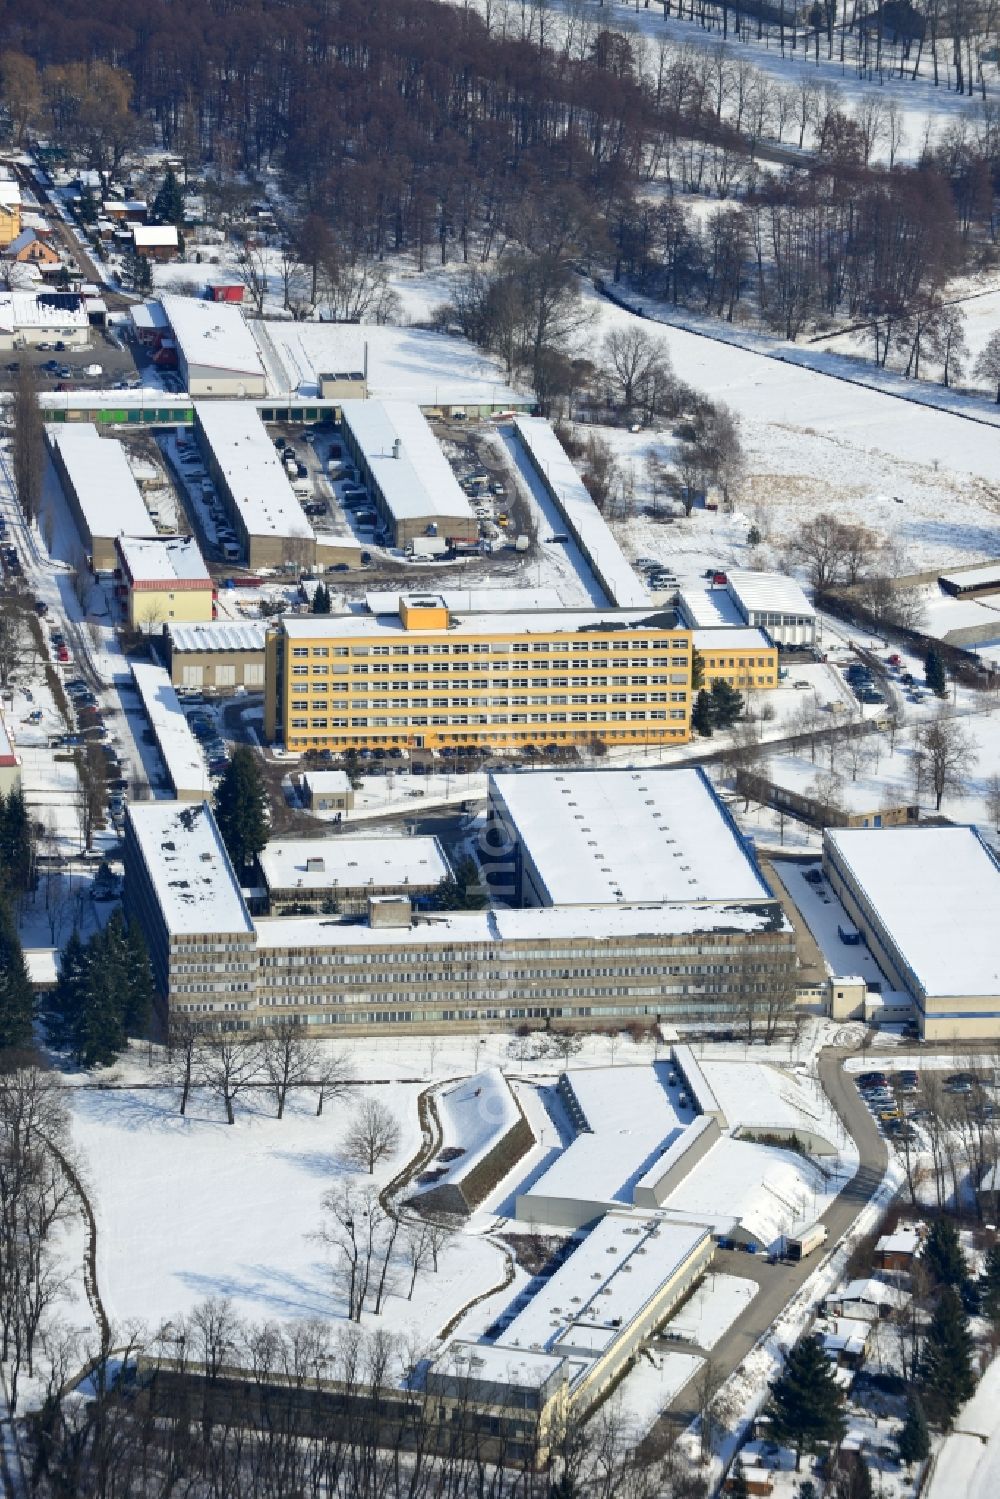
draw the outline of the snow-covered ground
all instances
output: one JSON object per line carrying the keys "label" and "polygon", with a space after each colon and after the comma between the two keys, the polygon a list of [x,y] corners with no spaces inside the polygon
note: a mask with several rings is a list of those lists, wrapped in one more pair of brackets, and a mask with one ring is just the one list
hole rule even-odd
{"label": "snow-covered ground", "polygon": [[930,1480],[924,1489],[925,1499],[953,1499],[960,1494],[965,1499],[995,1499],[1000,1490],[1000,1360],[994,1360],[987,1369],[972,1399],[964,1406],[957,1419],[955,1429],[946,1439],[934,1459]]}
{"label": "snow-covered ground", "polygon": [[735,1321],[747,1308],[759,1289],[753,1280],[718,1272],[709,1272],[694,1293],[670,1319],[661,1330],[663,1337],[691,1342],[701,1350],[710,1351]]}
{"label": "snow-covered ground", "polygon": [[[673,311],[664,306],[662,336],[677,375],[705,394],[726,403],[740,419],[747,476],[738,500],[743,522],[719,512],[696,509],[690,518],[666,521],[644,515],[614,526],[630,555],[649,554],[681,567],[745,563],[748,519],[761,530],[765,552],[778,555],[796,525],[824,507],[882,533],[898,543],[916,569],[995,557],[1000,551],[1000,521],[993,492],[1000,478],[1000,444],[993,428],[943,409],[925,406],[785,361],[792,347],[754,338],[755,348],[738,347],[706,333],[672,325]],[[635,323],[635,317],[583,288],[592,303],[589,336],[595,343],[612,327]],[[980,402],[984,420],[996,409]],[[657,311],[649,299],[642,299],[647,314]],[[604,431],[616,447],[621,439]]]}
{"label": "snow-covered ground", "polygon": [[[323,1194],[347,1176],[361,1186],[370,1179],[344,1165],[341,1155],[349,1115],[361,1100],[358,1088],[318,1117],[309,1092],[294,1097],[282,1121],[275,1119],[273,1098],[261,1089],[236,1101],[236,1125],[227,1126],[221,1106],[202,1091],[193,1094],[185,1119],[178,1115],[176,1090],[124,1087],[109,1089],[78,1087],[70,1090],[73,1137],[80,1149],[98,1225],[98,1280],[109,1317],[116,1323],[134,1318],[150,1323],[184,1313],[209,1296],[228,1296],[238,1314],[252,1320],[344,1317],[343,1282],[331,1274],[329,1257],[313,1237],[321,1226]],[[446,1322],[476,1293],[503,1279],[503,1256],[481,1236],[461,1235],[444,1252],[439,1273],[420,1276],[411,1302],[401,1265],[384,1316],[373,1324],[413,1333],[422,1341],[437,1336]],[[378,1167],[373,1182],[381,1186],[415,1150],[419,1142],[415,1085],[397,1084],[370,1091],[395,1114],[401,1128],[400,1149]]]}

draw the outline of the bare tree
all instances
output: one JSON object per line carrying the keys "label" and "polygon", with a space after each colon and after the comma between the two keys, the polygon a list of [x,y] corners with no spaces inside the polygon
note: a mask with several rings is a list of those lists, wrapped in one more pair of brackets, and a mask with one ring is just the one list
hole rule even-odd
{"label": "bare tree", "polygon": [[967,774],[978,760],[975,743],[968,731],[955,719],[942,711],[934,718],[918,727],[915,739],[915,759],[918,788],[923,785],[929,786],[935,798],[935,809],[939,811],[945,794],[962,798],[968,791]]}
{"label": "bare tree", "polygon": [[264,1069],[270,1086],[275,1096],[278,1119],[282,1119],[290,1088],[301,1086],[315,1074],[318,1049],[316,1043],[310,1040],[305,1023],[297,1019],[282,1019],[270,1027],[264,1036],[263,1049]]}
{"label": "bare tree", "polygon": [[15,491],[18,503],[29,524],[37,518],[42,492],[45,464],[44,425],[38,395],[38,387],[34,369],[29,362],[22,359],[14,380],[12,411],[13,430],[12,439],[12,465]]}
{"label": "bare tree", "polygon": [[3,600],[0,604],[0,688],[8,688],[17,669],[26,665],[34,655],[34,643],[23,612],[17,604],[10,600]]}
{"label": "bare tree", "polygon": [[325,1102],[343,1096],[349,1086],[352,1070],[349,1058],[345,1053],[333,1049],[326,1044],[319,1044],[314,1069],[311,1080],[316,1090],[317,1100],[316,1116],[322,1116]]}
{"label": "bare tree", "polygon": [[95,830],[105,821],[107,777],[107,761],[97,744],[91,741],[75,754],[78,778],[77,807],[82,839],[87,850],[92,848]]}
{"label": "bare tree", "polygon": [[167,1045],[164,1069],[170,1081],[180,1088],[179,1112],[181,1116],[185,1115],[190,1093],[198,1077],[205,1036],[203,1030],[184,1016],[171,1016],[168,1024]]}
{"label": "bare tree", "polygon": [[380,1161],[394,1153],[398,1147],[401,1135],[399,1124],[392,1112],[380,1100],[369,1098],[363,1101],[353,1117],[345,1139],[345,1155],[350,1162],[366,1170],[371,1175]]}
{"label": "bare tree", "polygon": [[662,385],[670,376],[670,359],[664,341],[654,337],[640,325],[632,323],[611,330],[605,338],[602,349],[608,380],[626,411],[630,411],[640,404],[645,404],[647,392],[651,384]]}
{"label": "bare tree", "polygon": [[418,1275],[432,1259],[432,1239],[435,1225],[423,1218],[416,1218],[408,1222],[405,1241],[410,1270],[410,1279],[406,1300],[412,1300]]}
{"label": "bare tree", "polygon": [[245,1033],[228,1030],[218,1029],[206,1036],[201,1073],[204,1084],[224,1105],[228,1125],[235,1124],[234,1104],[237,1097],[259,1079],[261,1070],[261,1053],[258,1041]]}
{"label": "bare tree", "polygon": [[995,828],[1000,832],[1000,773],[995,772],[987,776],[984,787],[984,797],[988,818]]}
{"label": "bare tree", "polygon": [[349,1181],[343,1181],[323,1195],[322,1204],[324,1216],[316,1237],[332,1254],[334,1279],[337,1286],[345,1279],[347,1314],[350,1320],[359,1322],[366,1303],[373,1267],[387,1217],[374,1186],[359,1188]]}

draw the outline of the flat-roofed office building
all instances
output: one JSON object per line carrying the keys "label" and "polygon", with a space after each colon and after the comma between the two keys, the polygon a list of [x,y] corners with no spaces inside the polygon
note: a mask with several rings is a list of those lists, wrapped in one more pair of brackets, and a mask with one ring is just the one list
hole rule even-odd
{"label": "flat-roofed office building", "polygon": [[453,611],[439,594],[401,595],[394,613],[283,617],[268,634],[265,735],[293,752],[402,745],[416,748],[633,743],[673,744],[687,741],[690,731],[691,638],[670,611],[605,609],[476,613]]}

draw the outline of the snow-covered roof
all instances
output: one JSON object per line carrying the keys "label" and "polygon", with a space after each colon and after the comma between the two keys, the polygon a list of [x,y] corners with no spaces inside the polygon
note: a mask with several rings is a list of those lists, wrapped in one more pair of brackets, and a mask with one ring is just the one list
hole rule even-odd
{"label": "snow-covered roof", "polygon": [[656,1066],[577,1068],[565,1076],[587,1125],[524,1195],[536,1199],[566,1199],[625,1204],[632,1203],[634,1189],[659,1162],[665,1150],[682,1137],[693,1113],[677,1104],[680,1089],[667,1088],[668,1065]]}
{"label": "snow-covered roof", "polygon": [[518,910],[466,911],[418,916],[410,927],[372,929],[366,924],[329,918],[289,916],[262,920],[259,925],[259,944],[270,947],[453,946],[457,944],[569,939],[599,944],[609,938],[672,936],[711,932],[792,930],[775,902],[752,907],[745,904],[575,906]]}
{"label": "snow-covered roof", "polygon": [[877,1307],[888,1307],[899,1309],[906,1305],[910,1299],[910,1293],[875,1277],[870,1277],[852,1280],[832,1294],[828,1299],[841,1304],[854,1303]]}
{"label": "snow-covered roof", "polygon": [[509,1389],[540,1389],[561,1374],[567,1362],[564,1357],[532,1350],[460,1340],[448,1344],[434,1362],[430,1373],[434,1379],[447,1381],[451,1376],[462,1390],[479,1381]]}
{"label": "snow-covered roof", "polygon": [[663,1211],[714,1224],[723,1233],[735,1222],[761,1245],[771,1245],[800,1221],[813,1201],[814,1181],[810,1164],[790,1151],[723,1136],[684,1178],[663,1204]]}
{"label": "snow-covered roof", "polygon": [[[570,634],[592,631],[660,630],[671,633],[676,627],[676,618],[672,611],[642,610],[620,610],[609,606],[602,609],[588,609],[530,612],[524,614],[492,613],[450,614],[448,629],[436,631],[443,640],[458,636]],[[282,616],[282,626],[290,639],[319,639],[344,636],[400,636],[404,640],[410,635],[429,632],[421,629],[406,631],[399,612],[384,615],[352,614],[320,616],[310,614]],[[442,602],[442,595],[436,594],[410,595],[411,599],[431,598],[436,607]],[[687,647],[685,637],[677,642],[678,650]],[[398,609],[399,595],[394,595]]]}
{"label": "snow-covered roof", "polygon": [[208,772],[202,751],[190,728],[167,671],[152,663],[134,662],[130,668],[154,733],[176,795],[181,798],[192,799],[205,793],[208,788]]}
{"label": "snow-covered roof", "polygon": [[414,401],[424,407],[488,405],[500,409],[533,405],[532,397],[505,384],[499,363],[465,339],[410,326],[277,321],[260,322],[262,351],[268,371],[270,395],[285,398],[291,390],[304,396],[318,392],[320,371],[367,371],[367,390],[373,399]]}
{"label": "snow-covered roof", "polygon": [[678,597],[679,608],[686,623],[693,628],[704,630],[741,629],[745,627],[745,620],[727,590],[722,586],[710,588],[687,587],[681,590]]}
{"label": "snow-covered roof", "polygon": [[875,1246],[876,1254],[915,1255],[919,1249],[923,1238],[921,1230],[915,1226],[900,1226],[894,1232],[880,1237]]}
{"label": "snow-covered roof", "polygon": [[143,331],[150,331],[163,330],[169,326],[169,321],[163,306],[160,302],[155,300],[133,305],[128,311],[135,329]]}
{"label": "snow-covered roof", "polygon": [[21,201],[21,197],[19,183],[14,179],[7,176],[0,178],[0,205],[7,207],[19,205]]}
{"label": "snow-covered roof", "polygon": [[[435,593],[449,610],[457,614],[551,612],[561,610],[562,602],[558,590],[550,587],[524,588],[478,587],[471,589],[435,589]],[[371,591],[365,594],[365,607],[369,615],[379,616],[398,612],[401,593],[398,589]]]}
{"label": "snow-covered roof", "polygon": [[238,305],[204,300],[179,295],[165,294],[161,301],[179,349],[188,365],[221,370],[229,374],[264,378],[264,369],[255,339]]}
{"label": "snow-covered roof", "polygon": [[0,293],[0,327],[12,332],[22,328],[41,329],[77,329],[89,326],[88,314],[81,298],[75,294],[43,291],[11,291]]}
{"label": "snow-covered roof", "polygon": [[130,802],[126,813],[170,935],[206,933],[252,933],[253,926],[227,852],[208,802],[183,804],[171,801]]}
{"label": "snow-covered roof", "polygon": [[1000,865],[971,827],[922,827],[877,829],[828,829],[824,835],[827,854],[868,902],[918,988],[926,997],[1000,995]]}
{"label": "snow-covered roof", "polygon": [[303,776],[303,781],[312,795],[326,795],[346,793],[351,790],[351,781],[346,771],[339,770],[329,771],[308,771]]}
{"label": "snow-covered roof", "polygon": [[625,556],[549,422],[542,418],[518,416],[514,419],[515,431],[540,473],[544,476],[571,533],[586,555],[610,601],[620,607],[642,608],[648,601],[648,593]]}
{"label": "snow-covered roof", "polygon": [[604,1353],[613,1341],[623,1337],[659,1292],[709,1241],[706,1227],[671,1221],[658,1213],[635,1211],[608,1213],[541,1287],[497,1339],[496,1348],[519,1348],[572,1355],[590,1361]]}
{"label": "snow-covered roof", "polygon": [[516,829],[534,885],[543,903],[557,906],[652,901],[673,902],[756,901],[773,899],[741,834],[701,769],[556,770],[493,774],[489,779],[489,797]]}
{"label": "snow-covered roof", "polygon": [[430,1185],[432,1189],[464,1181],[518,1123],[522,1116],[507,1081],[498,1067],[489,1067],[457,1082],[444,1085],[434,1095],[434,1104],[441,1126],[442,1142],[445,1147],[462,1151],[461,1155],[447,1165],[447,1170]]}
{"label": "snow-covered roof", "polygon": [[159,538],[120,537],[116,544],[133,585],[151,584],[198,583],[211,588],[211,578],[193,535]]}
{"label": "snow-covered roof", "polygon": [[725,1116],[730,1129],[735,1132],[741,1129],[766,1132],[770,1129],[799,1129],[804,1135],[829,1132],[832,1122],[819,1112],[817,1101],[809,1096],[797,1079],[788,1072],[764,1063],[735,1061],[713,1061],[703,1057],[700,1066]]}
{"label": "snow-covered roof", "polygon": [[132,226],[132,231],[134,242],[137,248],[178,248],[178,229],[173,225],[150,225],[137,223]]}
{"label": "snow-covered roof", "polygon": [[728,588],[732,595],[745,611],[771,611],[810,618],[814,616],[815,610],[800,586],[794,579],[778,573],[751,571],[738,569],[728,573]]}
{"label": "snow-covered roof", "polygon": [[117,439],[101,437],[95,424],[68,423],[48,425],[46,431],[49,443],[58,453],[68,474],[88,529],[92,538],[112,538],[125,535],[138,537],[155,535],[155,530],[121,444]]}
{"label": "snow-covered roof", "polygon": [[708,628],[694,628],[692,637],[694,649],[703,653],[707,652],[756,650],[775,648],[763,629],[755,628],[740,628],[710,627]]}
{"label": "snow-covered roof", "polygon": [[332,890],[370,886],[373,890],[408,885],[420,888],[439,885],[448,875],[448,867],[437,839],[433,837],[371,837],[282,840],[270,841],[258,860],[268,889]]}
{"label": "snow-covered roof", "polygon": [[[248,532],[252,536],[314,541],[314,531],[303,513],[256,406],[241,400],[198,402],[195,407],[197,419]],[[204,303],[199,305],[220,309],[226,304]]]}
{"label": "snow-covered roof", "polygon": [[168,624],[167,629],[172,649],[178,652],[201,652],[264,651],[266,628],[264,623],[219,620],[210,623],[190,624]]}
{"label": "snow-covered roof", "polygon": [[940,575],[938,583],[960,589],[977,588],[994,586],[1000,591],[1000,563],[975,568],[963,569]]}
{"label": "snow-covered roof", "polygon": [[440,517],[462,521],[466,530],[476,532],[477,522],[469,502],[424,415],[416,404],[406,402],[350,399],[342,403],[343,425],[352,435],[366,461],[386,505],[395,521]]}

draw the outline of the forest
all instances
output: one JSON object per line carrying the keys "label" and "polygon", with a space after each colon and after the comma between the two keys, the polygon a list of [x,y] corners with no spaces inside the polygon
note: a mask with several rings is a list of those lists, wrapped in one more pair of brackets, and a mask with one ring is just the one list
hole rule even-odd
{"label": "forest", "polygon": [[515,28],[508,11],[458,9],[432,1],[328,0],[145,0],[139,8],[122,0],[41,0],[27,8],[0,6],[0,84],[11,137],[46,139],[78,162],[115,177],[143,144],[160,143],[194,176],[206,175],[222,210],[237,188],[275,173],[286,209],[280,229],[306,267],[369,289],[341,299],[352,316],[378,305],[378,267],[387,255],[406,252],[423,268],[433,261],[515,266],[517,282],[531,281],[537,330],[576,273],[628,275],[649,292],[729,320],[751,318],[785,337],[844,323],[868,328],[879,363],[901,344],[910,373],[929,353],[958,370],[961,331],[944,295],[951,277],[994,264],[1000,119],[987,103],[903,161],[898,109],[875,92],[851,112],[838,92],[807,76],[786,83],[755,68],[746,55],[676,41],[667,28],[655,43],[601,26],[599,6],[557,34],[538,7]]}

